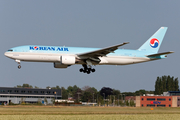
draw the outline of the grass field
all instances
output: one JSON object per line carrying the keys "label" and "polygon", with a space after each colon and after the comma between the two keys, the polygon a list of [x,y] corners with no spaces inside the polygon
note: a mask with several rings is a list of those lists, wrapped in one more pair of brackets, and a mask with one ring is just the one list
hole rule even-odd
{"label": "grass field", "polygon": [[0,120],[35,120],[33,119],[40,120],[60,120],[58,119],[67,120],[117,120],[157,120],[161,119],[166,120],[180,120],[180,108],[154,108],[154,110],[151,110],[151,108],[138,108],[132,107],[134,108],[124,107],[75,107],[45,106],[1,106],[0,109]]}

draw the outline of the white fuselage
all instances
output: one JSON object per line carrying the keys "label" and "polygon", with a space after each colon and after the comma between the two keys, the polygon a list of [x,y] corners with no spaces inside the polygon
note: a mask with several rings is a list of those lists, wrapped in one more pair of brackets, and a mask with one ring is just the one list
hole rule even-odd
{"label": "white fuselage", "polygon": [[158,51],[163,40],[165,34],[167,30],[167,27],[161,27],[158,31],[149,38],[140,48],[136,50],[118,49],[120,47],[124,45],[129,43],[130,42],[126,42],[119,44],[103,48],[97,48],[77,47],[55,46],[32,45],[30,45],[20,46],[12,48],[10,48],[6,53],[5,51],[5,56],[15,60],[19,65],[18,68],[20,69],[21,67],[20,62],[22,61],[35,62],[49,62],[54,63],[54,68],[66,68],[72,65],[77,64],[82,64],[83,68],[82,68],[78,71],[83,72],[89,74],[96,71],[94,70],[96,69],[92,68],[92,65],[125,65],[139,63],[144,62],[166,58],[167,54],[169,54],[173,53],[172,51],[168,52],[158,53]]}
{"label": "white fuselage", "polygon": [[[33,53],[27,52],[6,52],[5,55],[6,56],[12,59],[16,60],[32,62],[53,62],[51,63],[57,62],[61,62],[60,57],[60,56],[67,55],[67,54],[50,53],[35,53],[31,52]],[[100,57],[98,58],[101,60],[98,65],[125,65],[139,63],[148,61],[153,60],[155,59],[151,59],[147,57],[143,57],[129,56],[118,56],[108,55],[110,56]],[[77,57],[76,55],[72,54],[68,54],[69,56],[73,56]],[[79,64],[81,63],[76,63]]]}

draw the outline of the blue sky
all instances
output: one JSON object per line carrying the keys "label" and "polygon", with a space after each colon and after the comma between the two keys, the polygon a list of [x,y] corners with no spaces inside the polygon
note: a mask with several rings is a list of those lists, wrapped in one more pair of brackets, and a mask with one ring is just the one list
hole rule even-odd
{"label": "blue sky", "polygon": [[[180,23],[180,9],[179,7],[180,1],[176,0],[171,1],[167,0],[147,1],[138,0],[134,1],[116,0],[111,1],[107,0],[93,0],[89,1],[79,0],[74,1],[72,0],[33,0],[29,1],[19,0],[14,1],[6,0],[2,0],[0,3],[0,42],[0,56],[1,60],[0,65],[1,87],[12,87],[26,83],[43,88],[47,86],[54,86],[58,85],[66,88],[71,85],[71,86],[76,85],[81,88],[85,86],[94,87],[99,90],[103,87],[108,87],[120,90],[121,91],[135,91],[140,89],[153,90],[157,76],[170,75],[170,76],[179,77],[180,67],[179,69],[180,53],[179,49],[180,37],[179,31]],[[23,45],[51,45],[79,47],[96,47],[101,48],[125,42],[129,42],[131,43],[120,48],[127,49],[137,49],[153,34],[162,26],[166,26],[168,29],[160,49],[159,52],[174,51],[176,53],[169,55],[167,59],[156,61],[124,66],[95,66],[96,72],[89,75],[85,74],[79,72],[81,65],[75,65],[65,69],[54,69],[52,63],[44,63],[22,62],[22,69],[19,70],[16,63],[12,60],[5,57],[4,52],[10,48]]]}

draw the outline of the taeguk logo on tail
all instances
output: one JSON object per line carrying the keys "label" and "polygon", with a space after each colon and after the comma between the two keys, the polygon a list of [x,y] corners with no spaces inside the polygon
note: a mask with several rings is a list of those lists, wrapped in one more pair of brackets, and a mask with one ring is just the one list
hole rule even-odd
{"label": "taeguk logo on tail", "polygon": [[159,40],[155,38],[152,38],[150,41],[150,46],[153,48],[157,48],[159,45]]}

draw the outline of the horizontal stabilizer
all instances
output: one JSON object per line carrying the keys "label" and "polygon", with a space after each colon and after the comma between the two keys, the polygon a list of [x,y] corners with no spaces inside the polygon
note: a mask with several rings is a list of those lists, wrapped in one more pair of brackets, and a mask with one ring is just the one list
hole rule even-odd
{"label": "horizontal stabilizer", "polygon": [[173,51],[168,51],[170,52],[159,53],[155,54],[147,55],[147,57],[154,57],[158,56],[163,55],[174,53]]}

